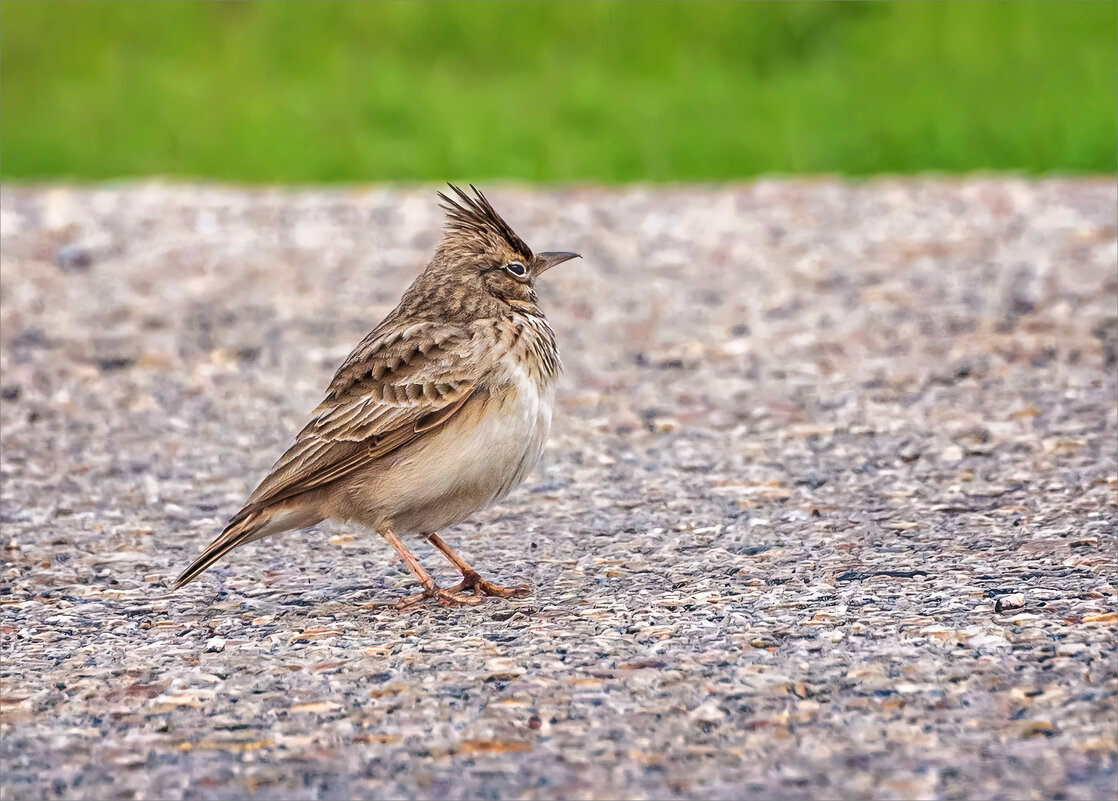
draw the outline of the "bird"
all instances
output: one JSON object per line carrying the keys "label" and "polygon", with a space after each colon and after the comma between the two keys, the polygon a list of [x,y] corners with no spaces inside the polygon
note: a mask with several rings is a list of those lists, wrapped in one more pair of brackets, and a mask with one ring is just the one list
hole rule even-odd
{"label": "bird", "polygon": [[[173,590],[186,585],[236,547],[285,531],[309,528],[327,519],[363,524],[385,539],[418,580],[423,590],[396,603],[403,610],[430,599],[445,607],[477,604],[487,597],[518,598],[531,592],[525,584],[506,588],[485,580],[437,534],[506,497],[537,465],[549,433],[561,363],[556,338],[538,302],[536,283],[547,270],[581,255],[567,251],[534,253],[472,183],[472,195],[449,183],[453,196],[437,192],[446,218],[442,237],[430,261],[403,295],[397,306],[359,343],[340,366],[311,418],[220,534],[173,582]],[[403,542],[400,535],[420,535],[442,553],[462,576],[455,586],[440,587]]]}

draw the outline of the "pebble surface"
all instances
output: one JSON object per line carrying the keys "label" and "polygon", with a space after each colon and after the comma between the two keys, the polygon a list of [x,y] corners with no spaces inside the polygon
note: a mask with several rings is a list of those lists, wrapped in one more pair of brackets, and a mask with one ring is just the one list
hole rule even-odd
{"label": "pebble surface", "polygon": [[[441,222],[432,187],[258,190],[150,183],[90,188],[4,186],[0,196],[1,749],[4,798],[1115,798],[1117,775],[1118,387],[1118,191],[1113,180],[969,179],[771,181],[715,187],[538,190],[488,186],[491,201],[537,250],[577,250],[586,257],[551,271],[538,288],[567,365],[545,462],[517,493],[443,536],[493,582],[534,586],[531,598],[397,613],[391,603],[418,588],[387,545],[366,531],[333,523],[241,547],[191,586],[169,595],[167,582],[209,542],[287,444],[352,346],[389,310],[432,252]],[[415,552],[443,582],[454,576],[434,550],[416,542]]]}

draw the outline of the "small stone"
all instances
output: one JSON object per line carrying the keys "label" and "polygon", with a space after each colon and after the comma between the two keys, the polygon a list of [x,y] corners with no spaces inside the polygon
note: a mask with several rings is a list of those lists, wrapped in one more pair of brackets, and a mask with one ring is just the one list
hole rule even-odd
{"label": "small stone", "polygon": [[956,463],[962,461],[964,454],[963,449],[957,445],[950,445],[941,451],[941,460],[946,463]]}
{"label": "small stone", "polygon": [[487,674],[485,678],[486,682],[507,681],[520,677],[524,672],[523,668],[517,664],[514,660],[506,658],[495,658],[487,661],[485,667]]}
{"label": "small stone", "polygon": [[679,421],[673,418],[667,417],[657,417],[652,420],[651,424],[652,430],[656,433],[672,433],[678,431],[680,427]]}
{"label": "small stone", "polygon": [[1005,612],[1023,608],[1026,604],[1024,593],[1015,593],[997,599],[995,603],[995,612],[1000,614]]}
{"label": "small stone", "polygon": [[692,711],[689,716],[692,721],[701,724],[713,725],[719,723],[724,720],[726,714],[715,701],[707,701]]}
{"label": "small stone", "polygon": [[1118,622],[1118,613],[1114,612],[1105,612],[1103,613],[1094,613],[1086,615],[1082,618],[1082,622],[1090,624],[1099,623],[1114,623]]}
{"label": "small stone", "polygon": [[1029,738],[1039,736],[1050,737],[1056,735],[1056,729],[1050,721],[1044,720],[1033,720],[1023,722],[1016,727],[1018,736],[1025,738]]}
{"label": "small stone", "polygon": [[56,259],[58,265],[63,271],[74,272],[87,270],[93,263],[92,253],[88,249],[74,245],[66,245],[59,248]]}

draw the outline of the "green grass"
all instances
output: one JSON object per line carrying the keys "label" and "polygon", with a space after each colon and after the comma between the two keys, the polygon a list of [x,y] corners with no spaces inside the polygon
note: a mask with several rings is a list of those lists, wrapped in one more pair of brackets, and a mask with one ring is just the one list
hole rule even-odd
{"label": "green grass", "polygon": [[0,3],[0,177],[10,179],[74,178],[95,180],[156,174],[253,182],[312,182],[398,180],[656,181],[733,179],[768,173],[967,171],[1115,172],[1118,131],[1118,4],[1112,2],[988,3],[445,3],[5,2]]}

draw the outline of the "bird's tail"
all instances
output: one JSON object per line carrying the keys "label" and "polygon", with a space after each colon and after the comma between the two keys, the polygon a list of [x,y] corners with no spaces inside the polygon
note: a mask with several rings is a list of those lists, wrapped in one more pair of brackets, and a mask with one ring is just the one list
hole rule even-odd
{"label": "bird's tail", "polygon": [[192,581],[232,549],[274,533],[313,525],[321,521],[321,516],[297,512],[292,510],[258,509],[251,510],[246,508],[233,517],[219,536],[174,581],[171,589],[177,589]]}

